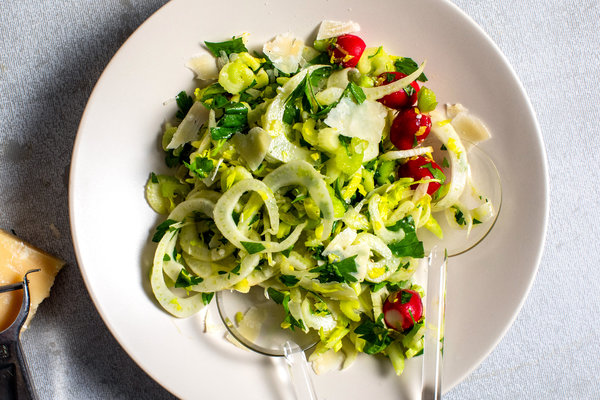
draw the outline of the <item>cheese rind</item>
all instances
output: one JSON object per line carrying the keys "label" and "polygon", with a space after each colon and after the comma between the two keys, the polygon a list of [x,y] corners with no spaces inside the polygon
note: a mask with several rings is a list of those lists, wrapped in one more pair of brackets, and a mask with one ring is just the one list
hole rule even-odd
{"label": "cheese rind", "polygon": [[[65,263],[61,260],[50,255],[24,242],[18,238],[0,229],[0,286],[21,282],[26,272],[33,269],[40,269],[40,271],[28,275],[31,302],[29,314],[24,327],[25,329],[41,303],[50,293],[50,289],[54,282],[55,277]],[[0,331],[6,329],[15,319],[19,312],[22,301],[22,290],[0,293]]]}

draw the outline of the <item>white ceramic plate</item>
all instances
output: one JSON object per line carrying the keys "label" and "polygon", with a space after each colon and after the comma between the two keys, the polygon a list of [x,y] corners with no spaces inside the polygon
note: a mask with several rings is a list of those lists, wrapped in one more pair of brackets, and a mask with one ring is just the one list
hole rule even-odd
{"label": "white ceramic plate", "polygon": [[[487,122],[495,137],[482,146],[496,162],[502,178],[503,202],[501,214],[493,231],[475,250],[449,260],[444,386],[447,390],[459,382],[487,356],[510,326],[525,299],[539,263],[544,240],[548,208],[547,168],[541,136],[530,104],[519,81],[500,51],[469,18],[449,2],[436,0],[397,1],[332,0],[325,2],[316,0],[219,1],[176,0],[169,3],[142,25],[123,46],[105,70],[89,101],[80,126],[73,155],[70,182],[70,207],[73,236],[79,263],[90,294],[111,332],[136,362],[169,391],[182,398],[235,398],[276,399],[284,396],[272,360],[238,350],[217,336],[202,333],[199,318],[175,320],[156,305],[149,291],[147,277],[153,246],[148,240],[158,220],[144,200],[144,186],[150,171],[165,170],[157,142],[162,122],[175,113],[175,103],[162,104],[182,89],[194,89],[193,74],[183,66],[188,57],[202,51],[202,41],[219,41],[248,31],[251,45],[257,46],[279,33],[291,31],[307,39],[313,38],[321,19],[359,21],[363,39],[371,46],[383,44],[394,54],[405,55],[420,61],[427,59],[428,84],[442,102],[461,102]],[[316,377],[317,391],[323,399],[372,397],[382,399],[412,398],[418,393],[419,360],[410,362],[403,377],[397,379],[387,361],[364,356],[349,370]]]}

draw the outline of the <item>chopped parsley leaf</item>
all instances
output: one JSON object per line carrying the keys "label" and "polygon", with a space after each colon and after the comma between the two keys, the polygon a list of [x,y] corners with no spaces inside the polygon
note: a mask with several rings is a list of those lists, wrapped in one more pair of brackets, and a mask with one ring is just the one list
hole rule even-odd
{"label": "chopped parsley leaf", "polygon": [[282,302],[283,307],[286,313],[286,316],[282,324],[282,326],[290,327],[293,331],[296,326],[303,330],[305,329],[305,325],[301,319],[297,319],[292,316],[289,310],[290,295],[286,293]]}
{"label": "chopped parsley leaf", "polygon": [[178,110],[176,114],[176,118],[180,119],[184,119],[189,110],[192,106],[195,100],[184,91],[179,92],[175,97],[178,108]]}
{"label": "chopped parsley leaf", "polygon": [[316,260],[319,261],[326,261],[327,259],[326,257],[321,254],[324,250],[324,246],[320,245],[319,246],[309,247],[309,250],[312,252],[311,257]]}
{"label": "chopped parsley leaf", "polygon": [[462,211],[459,209],[455,207],[455,219],[458,225],[466,225],[466,220],[464,219],[464,215]]}
{"label": "chopped parsley leaf", "polygon": [[289,257],[291,252],[293,248],[293,246],[290,246],[289,248],[282,251],[281,250],[281,254],[285,256],[285,257]]}
{"label": "chopped parsley leaf", "polygon": [[241,241],[241,243],[246,250],[249,254],[254,254],[259,252],[265,249],[265,247],[262,243],[250,242]]}
{"label": "chopped parsley leaf", "polygon": [[212,139],[216,140],[229,139],[233,134],[244,131],[248,124],[248,109],[243,103],[228,103],[223,108],[223,115],[217,122],[217,126],[210,129]]}
{"label": "chopped parsley leaf", "polygon": [[239,221],[241,214],[235,211],[233,211],[232,214],[232,218],[236,225],[240,222]]}
{"label": "chopped parsley leaf", "polygon": [[405,304],[409,302],[411,299],[413,295],[414,294],[408,291],[402,291],[401,296],[401,304]]}
{"label": "chopped parsley leaf", "polygon": [[362,88],[351,81],[348,85],[348,89],[357,104],[361,104],[366,100],[366,96]]}
{"label": "chopped parsley leaf", "polygon": [[156,229],[156,233],[153,236],[152,241],[158,243],[163,237],[167,232],[172,232],[178,229],[171,226],[177,223],[177,221],[171,219],[167,219],[162,223],[158,225]]}
{"label": "chopped parsley leaf", "polygon": [[280,275],[279,278],[280,281],[285,285],[289,287],[295,286],[300,280],[300,279],[293,275]]}
{"label": "chopped parsley leaf", "polygon": [[365,316],[363,318],[363,322],[353,331],[361,338],[365,340],[364,352],[371,355],[376,354],[383,351],[392,341],[388,330],[383,323],[383,313],[378,318],[376,322]]}
{"label": "chopped parsley leaf", "polygon": [[244,44],[242,36],[237,38],[232,38],[232,40],[221,42],[205,42],[207,49],[216,57],[221,57],[221,51],[225,52],[229,56],[230,54],[237,53],[247,52],[248,51]]}
{"label": "chopped parsley leaf", "polygon": [[267,293],[270,299],[272,299],[275,303],[279,304],[283,304],[284,299],[285,297],[285,293],[283,293],[271,287],[267,288]]}
{"label": "chopped parsley leaf", "polygon": [[357,271],[356,255],[334,263],[328,263],[310,270],[310,272],[318,273],[319,275],[316,279],[323,283],[332,282],[347,283],[356,282],[357,278],[351,273],[356,273]]}
{"label": "chopped parsley leaf", "polygon": [[208,305],[210,303],[214,296],[214,292],[211,292],[207,293],[202,293],[201,297],[204,305]]}
{"label": "chopped parsley leaf", "polygon": [[175,288],[186,288],[203,282],[203,278],[190,274],[189,272],[182,268],[180,271],[175,283]]}
{"label": "chopped parsley leaf", "polygon": [[260,215],[257,213],[248,221],[247,225],[249,226],[253,224],[259,220],[260,219]]}
{"label": "chopped parsley leaf", "polygon": [[417,237],[413,218],[409,215],[392,226],[388,227],[389,230],[398,231],[401,229],[406,233],[402,240],[389,243],[388,246],[392,252],[396,257],[405,257],[424,258],[424,249],[423,244]]}
{"label": "chopped parsley leaf", "polygon": [[200,178],[204,178],[208,176],[209,172],[213,170],[214,166],[213,162],[210,158],[202,157],[197,157],[189,164],[184,161],[184,165],[190,170],[190,172]]}
{"label": "chopped parsley leaf", "polygon": [[444,173],[438,169],[434,167],[433,167],[431,163],[426,163],[428,164],[424,164],[421,168],[427,168],[431,174],[432,174],[434,179],[440,180],[440,184],[444,184],[446,179],[446,177]]}
{"label": "chopped parsley leaf", "polygon": [[[400,57],[395,61],[394,65],[397,72],[401,72],[407,75],[409,75],[414,72],[419,68],[418,64],[410,58]],[[426,76],[422,73],[417,79],[422,82],[426,82],[428,80]]]}

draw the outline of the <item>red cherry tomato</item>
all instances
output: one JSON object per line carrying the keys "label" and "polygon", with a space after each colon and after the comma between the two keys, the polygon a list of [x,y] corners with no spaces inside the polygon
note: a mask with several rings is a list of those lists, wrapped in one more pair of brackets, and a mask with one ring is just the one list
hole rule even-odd
{"label": "red cherry tomato", "polygon": [[391,294],[384,303],[383,307],[384,319],[387,326],[392,329],[399,331],[405,331],[413,327],[414,323],[419,321],[422,317],[423,313],[423,304],[420,296],[415,290],[403,289],[401,291]]}
{"label": "red cherry tomato", "polygon": [[[414,80],[410,85],[411,89],[406,88],[385,96],[377,101],[390,108],[399,110],[404,108],[413,106],[417,100],[418,93],[420,89],[419,84]],[[385,72],[380,74],[376,82],[377,86],[387,85],[407,76],[406,74],[399,72]]]}
{"label": "red cherry tomato", "polygon": [[[415,180],[428,179],[433,179],[434,176],[430,169],[436,169],[442,172],[442,170],[440,166],[432,160],[423,156],[418,156],[409,159],[407,162],[399,166],[397,173],[399,177],[409,177]],[[440,187],[442,183],[436,182],[429,182],[427,193],[432,196]],[[413,190],[417,185],[412,185]]]}
{"label": "red cherry tomato", "polygon": [[412,108],[401,110],[395,118],[390,129],[390,140],[399,150],[407,150],[412,148],[424,141],[431,131],[431,117],[427,114],[421,113],[417,107],[410,107]]}
{"label": "red cherry tomato", "polygon": [[341,63],[343,67],[347,68],[356,66],[360,58],[366,47],[365,43],[359,36],[348,34],[337,37],[336,42],[332,50],[332,54],[334,62]]}

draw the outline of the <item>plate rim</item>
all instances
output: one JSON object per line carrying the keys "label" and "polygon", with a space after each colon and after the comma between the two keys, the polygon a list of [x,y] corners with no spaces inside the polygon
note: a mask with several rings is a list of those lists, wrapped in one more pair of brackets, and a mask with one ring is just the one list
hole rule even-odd
{"label": "plate rim", "polygon": [[[548,230],[550,201],[549,194],[549,173],[547,153],[542,133],[537,116],[530,99],[521,81],[514,68],[504,53],[483,28],[469,15],[450,0],[441,0],[445,5],[451,8],[468,22],[471,28],[475,29],[485,41],[486,45],[490,46],[503,62],[503,66],[509,71],[510,77],[516,84],[527,106],[525,114],[531,117],[535,130],[534,138],[540,152],[543,172],[543,199],[540,199],[540,205],[543,210],[543,219],[541,223],[541,239],[535,251],[535,266],[530,271],[526,288],[520,299],[518,306],[512,310],[510,320],[498,334],[492,345],[468,368],[451,384],[444,388],[445,394],[461,383],[476,369],[481,366],[482,362],[494,351],[513,325],[530,293],[539,269],[544,251]],[[79,270],[82,275],[86,289],[105,325],[121,347],[134,362],[149,376],[166,390],[175,395],[177,393],[159,377],[154,375],[139,357],[123,345],[124,339],[111,322],[106,310],[102,306],[93,287],[91,280],[86,270],[78,239],[74,213],[75,203],[74,182],[78,174],[76,161],[86,124],[91,112],[89,107],[94,101],[98,91],[115,62],[125,52],[127,48],[156,16],[169,10],[185,0],[174,0],[166,3],[155,11],[139,25],[121,45],[104,68],[88,98],[85,108],[78,126],[70,161],[68,200],[71,237]]]}

